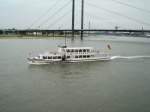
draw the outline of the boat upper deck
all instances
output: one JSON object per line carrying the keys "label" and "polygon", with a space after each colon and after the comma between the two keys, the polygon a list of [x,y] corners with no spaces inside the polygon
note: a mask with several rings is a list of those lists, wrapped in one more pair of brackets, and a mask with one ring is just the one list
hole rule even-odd
{"label": "boat upper deck", "polygon": [[67,47],[63,49],[74,49],[78,50],[83,49],[81,50],[85,49],[89,49],[89,50],[94,48],[90,47]]}
{"label": "boat upper deck", "polygon": [[67,52],[67,53],[80,52],[89,52],[93,51],[93,48],[91,47],[68,47],[64,48],[60,48],[60,51]]}

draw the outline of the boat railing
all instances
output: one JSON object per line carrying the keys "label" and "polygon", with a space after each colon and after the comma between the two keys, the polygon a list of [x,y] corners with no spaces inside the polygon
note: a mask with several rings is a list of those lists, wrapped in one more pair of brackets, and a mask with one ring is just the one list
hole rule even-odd
{"label": "boat railing", "polygon": [[88,54],[89,55],[90,53],[91,55],[96,53],[94,52],[73,52],[71,53],[65,53],[68,55],[84,55]]}

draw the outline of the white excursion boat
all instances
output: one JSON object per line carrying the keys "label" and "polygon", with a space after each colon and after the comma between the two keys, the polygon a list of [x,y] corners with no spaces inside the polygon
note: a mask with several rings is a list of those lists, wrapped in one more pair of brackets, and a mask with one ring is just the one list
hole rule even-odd
{"label": "white excursion boat", "polygon": [[[56,52],[47,52],[43,54],[39,54],[38,56],[32,57],[34,56],[30,56],[26,59],[28,59],[28,63],[31,64],[43,64],[60,63],[69,63],[78,62],[95,61],[103,61],[110,60],[111,58],[110,54],[108,53],[101,52],[100,50],[96,50],[91,47],[71,47],[63,46],[59,46],[58,51]],[[109,48],[110,48],[110,46],[106,46]]]}

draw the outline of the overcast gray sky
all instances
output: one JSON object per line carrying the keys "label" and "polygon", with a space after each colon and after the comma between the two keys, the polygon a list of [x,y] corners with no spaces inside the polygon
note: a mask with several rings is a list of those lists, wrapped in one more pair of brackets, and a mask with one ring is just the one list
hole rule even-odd
{"label": "overcast gray sky", "polygon": [[[19,29],[34,28],[52,29],[61,28],[59,29],[67,28],[71,28],[71,16],[72,0],[0,0],[0,29],[7,28],[15,28]],[[150,10],[149,3],[150,5],[150,0],[85,0],[85,18],[84,27],[87,28],[89,27],[89,22],[91,28],[113,28],[118,25],[120,29],[140,29],[143,27],[146,29],[150,29]],[[75,11],[76,11],[75,16],[75,26],[76,28],[80,28],[80,20],[81,0],[75,0],[76,4]]]}

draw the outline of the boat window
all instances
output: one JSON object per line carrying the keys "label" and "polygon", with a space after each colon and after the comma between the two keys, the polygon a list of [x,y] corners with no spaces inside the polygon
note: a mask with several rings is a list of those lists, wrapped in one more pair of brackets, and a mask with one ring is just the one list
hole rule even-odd
{"label": "boat window", "polygon": [[87,58],[90,58],[90,55],[87,55]]}
{"label": "boat window", "polygon": [[82,52],[81,48],[79,51],[80,52]]}
{"label": "boat window", "polygon": [[54,56],[53,59],[56,59],[56,56]]}
{"label": "boat window", "polygon": [[79,58],[82,58],[82,55],[80,55]]}
{"label": "boat window", "polygon": [[75,51],[76,52],[78,52],[77,48]]}
{"label": "boat window", "polygon": [[89,48],[88,50],[87,48],[87,52],[90,52]]}
{"label": "boat window", "polygon": [[48,59],[52,59],[53,58],[49,56]]}
{"label": "boat window", "polygon": [[78,56],[75,56],[75,58],[78,58]]}
{"label": "boat window", "polygon": [[71,51],[72,52],[74,52],[73,48]]}
{"label": "boat window", "polygon": [[58,56],[58,59],[61,59],[61,56]]}
{"label": "boat window", "polygon": [[70,52],[69,48],[68,50],[67,48],[67,52]]}
{"label": "boat window", "polygon": [[67,58],[70,58],[70,56],[67,56]]}
{"label": "boat window", "polygon": [[86,49],[84,49],[83,52],[86,52]]}
{"label": "boat window", "polygon": [[43,56],[43,59],[47,59],[47,57],[45,56]]}
{"label": "boat window", "polygon": [[86,55],[83,55],[83,58],[86,58]]}

